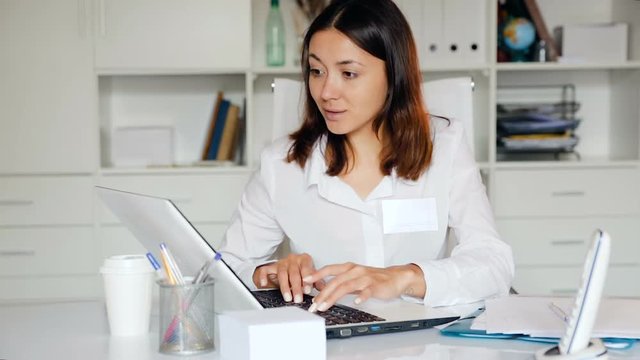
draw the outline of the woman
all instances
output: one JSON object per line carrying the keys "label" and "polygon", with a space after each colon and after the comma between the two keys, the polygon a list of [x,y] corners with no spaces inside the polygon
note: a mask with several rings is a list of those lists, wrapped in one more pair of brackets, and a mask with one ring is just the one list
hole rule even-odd
{"label": "woman", "polygon": [[[421,78],[415,46],[409,25],[392,0],[348,0],[334,2],[314,20],[305,36],[302,55],[303,75],[306,87],[305,115],[302,126],[288,138],[276,142],[262,152],[261,166],[248,185],[223,242],[223,256],[245,282],[260,288],[279,287],[286,301],[301,302],[303,293],[319,290],[309,311],[324,311],[346,294],[356,293],[356,304],[373,297],[378,299],[411,298],[432,306],[471,302],[508,292],[513,275],[513,261],[510,247],[499,239],[481,178],[459,123],[428,116],[423,106],[420,84]],[[266,262],[286,236],[290,241],[291,255],[273,262]],[[450,257],[445,258],[448,229],[452,229],[458,242]]]}

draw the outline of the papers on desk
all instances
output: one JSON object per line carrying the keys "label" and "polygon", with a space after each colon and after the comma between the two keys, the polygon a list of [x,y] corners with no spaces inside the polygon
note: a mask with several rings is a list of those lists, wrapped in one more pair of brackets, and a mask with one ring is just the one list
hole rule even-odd
{"label": "papers on desk", "polygon": [[[474,320],[471,329],[476,330],[484,330],[488,334],[522,334],[534,337],[551,337],[560,338],[565,332],[565,322],[550,309],[549,304],[553,303],[562,309],[565,313],[570,315],[574,300],[574,298],[510,296],[487,300],[485,304],[486,308],[485,312]],[[640,299],[616,298],[602,298],[595,325],[591,337],[608,338],[640,339]]]}

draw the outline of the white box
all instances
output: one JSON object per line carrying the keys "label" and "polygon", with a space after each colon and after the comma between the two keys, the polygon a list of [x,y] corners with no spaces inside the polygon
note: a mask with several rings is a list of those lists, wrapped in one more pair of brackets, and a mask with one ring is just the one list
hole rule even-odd
{"label": "white box", "polygon": [[296,307],[282,307],[262,310],[238,311],[231,311],[218,315],[219,323],[220,352],[222,359],[235,360],[297,360],[303,358],[307,360],[324,360],[326,356],[326,341],[325,322],[323,318]]}
{"label": "white box", "polygon": [[111,161],[113,166],[122,167],[135,167],[155,165],[171,165],[173,162],[173,130],[171,127],[157,126],[146,126],[144,127],[120,127],[115,129],[112,134],[111,155]]}
{"label": "white box", "polygon": [[598,62],[625,62],[628,58],[628,24],[624,23],[606,23],[600,24],[564,25],[556,30],[556,34],[561,47],[561,56],[558,61],[569,63]]}

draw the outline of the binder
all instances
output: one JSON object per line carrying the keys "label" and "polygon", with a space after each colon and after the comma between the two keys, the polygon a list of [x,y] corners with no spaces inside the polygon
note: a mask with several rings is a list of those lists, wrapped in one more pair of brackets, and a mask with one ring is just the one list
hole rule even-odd
{"label": "binder", "polygon": [[487,19],[487,7],[486,2],[475,0],[445,0],[444,5],[443,30],[444,40],[447,52],[447,60],[457,63],[467,64],[471,63],[480,64],[486,63],[487,55],[486,28],[488,28],[486,23]]}

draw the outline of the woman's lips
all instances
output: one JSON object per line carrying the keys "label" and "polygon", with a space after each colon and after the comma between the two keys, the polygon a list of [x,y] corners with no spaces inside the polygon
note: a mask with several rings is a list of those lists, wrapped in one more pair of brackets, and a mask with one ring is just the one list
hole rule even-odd
{"label": "woman's lips", "polygon": [[336,121],[337,120],[345,113],[346,113],[346,110],[329,110],[325,109],[324,111],[326,120],[332,121]]}

